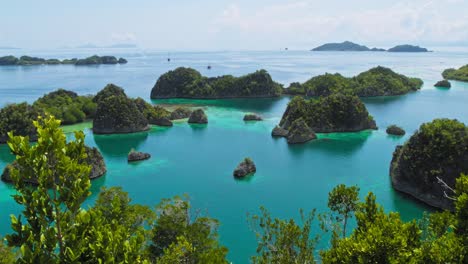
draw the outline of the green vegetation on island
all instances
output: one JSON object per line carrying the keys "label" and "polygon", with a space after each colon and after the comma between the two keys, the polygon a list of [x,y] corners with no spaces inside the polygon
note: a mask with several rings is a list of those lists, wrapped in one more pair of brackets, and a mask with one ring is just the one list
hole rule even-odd
{"label": "green vegetation on island", "polygon": [[44,112],[52,115],[61,120],[64,125],[79,123],[87,119],[92,119],[94,116],[96,111],[97,105],[93,100],[93,96],[80,96],[74,92],[62,89],[60,89],[45,95],[34,102],[32,107],[39,109]]}
{"label": "green vegetation on island", "polygon": [[432,206],[445,209],[453,209],[454,204],[452,200],[446,198],[447,188],[443,188],[444,184],[453,189],[455,186],[456,180],[462,173],[468,174],[468,128],[462,123],[456,120],[444,119],[437,119],[431,122],[421,125],[418,131],[402,146],[397,147],[393,155],[390,169],[390,173],[393,187],[397,190],[408,194]]}
{"label": "green vegetation on island", "polygon": [[27,56],[21,56],[20,58],[11,55],[7,56],[0,57],[0,66],[12,66],[16,65],[19,66],[42,65],[55,65],[62,64],[85,65],[112,64],[123,64],[127,63],[127,60],[123,58],[118,59],[114,56],[100,56],[94,55],[90,57],[83,59],[79,59],[75,58],[71,59],[65,59],[61,61],[57,59],[47,59],[35,57]]}
{"label": "green vegetation on island", "polygon": [[[75,132],[75,138],[68,142],[59,127],[60,122],[52,118],[46,118],[38,127],[40,142],[32,147],[24,137],[11,137],[9,146],[20,166],[12,169],[12,177],[16,191],[12,198],[24,209],[21,215],[11,217],[12,232],[5,238],[7,245],[0,243],[0,258],[2,262],[33,263],[157,263],[162,264],[185,263],[229,263],[227,256],[228,249],[220,244],[218,230],[220,224],[217,220],[194,212],[187,198],[164,199],[155,209],[131,202],[130,196],[119,187],[103,188],[92,206],[84,207],[83,202],[89,197],[91,184],[89,178],[90,165],[82,162],[85,155],[84,132]],[[249,213],[248,222],[258,241],[256,255],[251,258],[252,263],[258,264],[279,263],[337,263],[468,263],[468,176],[462,175],[457,178],[453,189],[447,189],[438,199],[450,199],[454,204],[453,211],[428,213],[421,220],[405,222],[397,212],[386,212],[376,201],[376,196],[370,192],[361,202],[358,187],[341,185],[332,189],[328,198],[328,210],[317,215],[315,209],[307,213],[301,210],[299,220],[274,218],[263,206],[259,215]],[[315,224],[332,237],[311,236]],[[316,246],[319,240],[327,238],[328,248],[320,250],[318,259]],[[24,184],[24,179],[38,177],[38,186],[34,188]],[[354,218],[358,226],[349,232],[347,223]],[[440,131],[426,131],[432,136],[441,137]],[[452,133],[444,133],[443,137],[449,138]],[[435,126],[444,125],[434,121]],[[421,164],[416,163],[414,170]],[[462,129],[455,129],[456,134]],[[448,143],[444,141],[436,144]]]}
{"label": "green vegetation on island", "polygon": [[463,66],[458,69],[451,68],[444,71],[443,70],[442,76],[446,79],[450,80],[454,80],[468,82],[468,65],[464,65],[466,66]]}
{"label": "green vegetation on island", "polygon": [[93,132],[97,134],[131,133],[149,130],[148,121],[143,112],[142,113],[133,99],[127,97],[122,88],[112,84],[109,84],[95,96],[95,100],[97,103],[97,108],[95,116],[93,120]]}
{"label": "green vegetation on island", "polygon": [[6,143],[8,138],[8,133],[11,132],[15,135],[20,136],[28,136],[30,141],[35,141],[37,138],[37,133],[36,129],[33,124],[33,122],[41,113],[25,102],[23,103],[15,104],[11,104],[6,106],[0,110],[0,143]]}
{"label": "green vegetation on island", "polygon": [[423,83],[422,79],[408,77],[394,72],[391,69],[379,66],[371,69],[356,76],[351,78],[344,77],[338,73],[334,74],[325,74],[314,77],[302,84],[298,83],[293,83],[285,91],[285,93],[295,95],[318,96],[326,96],[336,92],[342,92],[351,93],[361,97],[388,96],[397,95],[401,95],[418,90],[422,87]]}
{"label": "green vegetation on island", "polygon": [[202,76],[199,72],[193,69],[181,67],[168,72],[160,76],[153,88],[151,94],[151,99],[166,98],[197,98],[201,99],[220,98],[275,97],[280,96],[282,92],[282,86],[272,80],[271,76],[265,70],[261,70],[239,77],[235,77],[231,75],[210,78]]}
{"label": "green vegetation on island", "polygon": [[298,119],[303,119],[309,128],[316,133],[347,132],[354,132],[369,129],[377,129],[376,124],[372,116],[370,116],[363,102],[357,96],[346,94],[336,93],[325,97],[313,98],[309,100],[299,97],[294,97],[289,103],[286,110],[283,115],[279,125],[282,129],[289,130],[293,124]]}

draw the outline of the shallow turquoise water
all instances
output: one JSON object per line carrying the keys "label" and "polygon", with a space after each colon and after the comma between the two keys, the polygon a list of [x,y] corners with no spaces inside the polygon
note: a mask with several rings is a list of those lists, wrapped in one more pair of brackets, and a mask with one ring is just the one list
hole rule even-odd
{"label": "shallow turquoise water", "polygon": [[[377,196],[378,202],[384,205],[386,210],[397,210],[407,220],[420,217],[423,211],[430,209],[392,190],[388,175],[389,165],[395,146],[403,143],[420,124],[438,117],[456,118],[468,123],[468,83],[454,82],[450,91],[431,87],[444,68],[461,66],[467,54],[443,53],[398,55],[380,53],[316,54],[305,52],[289,52],[185,53],[175,54],[172,64],[164,63],[165,53],[123,53],[129,60],[129,65],[89,68],[78,68],[71,66],[0,68],[0,104],[22,99],[31,101],[46,92],[59,87],[90,93],[101,89],[108,81],[122,85],[131,96],[140,96],[148,100],[151,87],[162,72],[179,65],[195,67],[210,75],[229,74],[239,75],[260,68],[267,68],[278,82],[302,81],[315,74],[338,71],[350,76],[376,65],[390,66],[403,73],[423,78],[426,84],[422,91],[399,97],[365,99],[365,103],[381,130],[356,133],[319,135],[319,140],[303,145],[288,146],[284,139],[275,139],[270,136],[271,129],[278,123],[289,99],[285,97],[277,99],[188,100],[153,100],[158,104],[184,104],[205,108],[209,118],[209,125],[190,125],[185,122],[178,122],[171,128],[154,127],[151,131],[129,135],[96,136],[86,129],[86,142],[101,149],[108,167],[108,175],[93,182],[93,195],[88,203],[92,202],[101,186],[123,186],[130,194],[134,202],[155,205],[160,199],[186,193],[190,195],[193,204],[221,222],[220,232],[222,243],[230,248],[229,258],[235,263],[248,263],[248,257],[255,253],[255,239],[246,222],[246,212],[256,213],[261,205],[266,206],[274,216],[298,218],[298,208],[326,211],[327,193],[338,183],[355,184],[361,188],[361,196],[372,190]],[[0,234],[9,233],[9,214],[18,213],[19,209],[9,196],[13,191],[8,185],[0,183]],[[232,171],[240,160],[248,155],[256,162],[258,172],[247,181],[236,181],[232,176]],[[136,164],[127,164],[126,155],[131,148],[151,153],[152,159]],[[410,133],[401,139],[386,135],[384,128],[393,123],[400,125]],[[246,123],[241,119],[246,112],[255,112],[263,115],[266,121]],[[0,169],[13,159],[3,144],[0,148]],[[209,72],[203,68],[209,63],[215,68]],[[319,247],[327,247],[328,241],[322,240]]]}

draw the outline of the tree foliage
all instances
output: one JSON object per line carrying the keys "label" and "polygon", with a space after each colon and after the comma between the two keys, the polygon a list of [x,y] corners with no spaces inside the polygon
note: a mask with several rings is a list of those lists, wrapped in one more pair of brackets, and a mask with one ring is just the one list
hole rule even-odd
{"label": "tree foliage", "polygon": [[354,94],[360,97],[386,96],[393,95],[399,95],[418,90],[423,86],[423,80],[416,78],[412,78],[396,73],[388,68],[378,66],[351,78],[344,77],[338,73],[332,74],[328,73],[314,77],[302,84],[294,83],[285,91],[289,94],[300,94],[308,96],[326,96],[337,92]]}
{"label": "tree foliage", "polygon": [[270,214],[265,208],[261,207],[261,215],[254,215],[249,218],[251,226],[255,233],[258,241],[257,252],[258,255],[252,257],[252,263],[265,264],[271,263],[286,264],[292,263],[301,264],[308,264],[315,263],[314,258],[314,251],[316,244],[318,238],[311,238],[312,224],[315,214],[315,210],[306,215],[302,210],[300,211],[302,226],[296,223],[293,219],[285,220],[277,218],[273,219]]}
{"label": "tree foliage", "polygon": [[468,82],[468,65],[464,65],[466,66],[463,66],[458,69],[451,68],[443,71],[442,75],[445,79],[463,81]]}
{"label": "tree foliage", "polygon": [[90,96],[79,96],[74,92],[60,89],[45,95],[34,102],[33,107],[39,109],[43,112],[50,114],[61,120],[64,125],[82,122],[86,119],[93,118],[96,112],[97,104],[93,102],[93,98]]}

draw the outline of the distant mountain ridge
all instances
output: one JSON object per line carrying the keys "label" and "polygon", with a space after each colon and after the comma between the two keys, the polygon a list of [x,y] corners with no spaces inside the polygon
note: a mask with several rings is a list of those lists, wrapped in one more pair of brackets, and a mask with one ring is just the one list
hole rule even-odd
{"label": "distant mountain ridge", "polygon": [[326,43],[311,50],[314,51],[369,51],[380,52],[384,51],[393,52],[430,52],[426,48],[422,48],[422,47],[405,44],[406,45],[398,45],[388,50],[380,48],[370,48],[364,45],[357,44],[349,41],[345,41],[341,43]]}

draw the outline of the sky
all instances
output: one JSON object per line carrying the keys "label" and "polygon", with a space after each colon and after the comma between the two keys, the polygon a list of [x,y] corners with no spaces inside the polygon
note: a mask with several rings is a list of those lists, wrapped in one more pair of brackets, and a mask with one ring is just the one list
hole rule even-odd
{"label": "sky", "polygon": [[5,0],[0,2],[0,47],[8,46],[24,48],[49,48],[74,47],[90,43],[101,46],[123,43],[135,44],[143,48],[163,50],[275,50],[287,47],[291,49],[309,49],[327,42],[339,42],[348,40],[372,47],[376,46],[386,48],[399,44],[414,44],[428,47],[443,46],[468,46],[468,0],[398,0],[394,1],[384,0],[229,0],[69,0],[21,0],[9,1]]}

